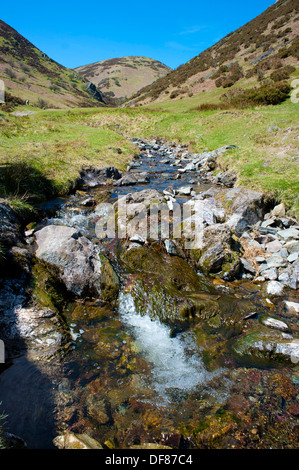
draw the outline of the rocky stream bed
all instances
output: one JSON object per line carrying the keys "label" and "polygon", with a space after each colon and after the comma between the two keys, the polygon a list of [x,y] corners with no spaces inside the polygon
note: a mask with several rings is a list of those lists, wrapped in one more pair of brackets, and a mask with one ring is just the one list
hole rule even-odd
{"label": "rocky stream bed", "polygon": [[[237,176],[228,171],[215,173],[218,155],[233,149],[234,145],[201,154],[191,154],[186,146],[171,144],[158,139],[153,141],[134,139],[137,155],[123,174],[114,168],[83,169],[77,191],[66,198],[51,201],[39,207],[42,218],[24,228],[14,212],[4,201],[0,201],[0,236],[9,248],[6,265],[1,274],[0,313],[0,338],[5,342],[6,362],[0,365],[0,412],[7,414],[5,426],[7,445],[25,445],[29,448],[222,448],[296,448],[298,444],[299,424],[298,386],[299,382],[299,227],[297,221],[287,216],[284,205],[258,192],[236,186]],[[121,204],[125,201],[130,228],[125,237],[106,237],[100,232],[101,222],[110,210],[122,228]],[[158,219],[158,230],[154,234],[142,231],[131,221],[142,211],[147,222],[152,207],[160,204],[169,209]],[[177,207],[198,211],[182,222],[174,217]],[[199,213],[200,217],[197,245],[187,245],[194,240],[191,224]],[[184,228],[182,237],[172,237],[177,227]],[[171,228],[169,234],[163,231],[165,221]]]}

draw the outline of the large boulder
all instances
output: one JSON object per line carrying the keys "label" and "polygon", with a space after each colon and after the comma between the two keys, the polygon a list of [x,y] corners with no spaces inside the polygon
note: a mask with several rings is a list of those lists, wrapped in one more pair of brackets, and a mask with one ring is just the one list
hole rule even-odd
{"label": "large boulder", "polygon": [[114,291],[117,295],[119,281],[112,267],[109,262],[100,252],[99,248],[74,228],[63,226],[50,225],[36,232],[35,236],[37,246],[36,253],[36,257],[40,260],[58,268],[59,276],[69,291],[76,295],[81,296],[85,294],[94,294],[105,297],[107,289],[110,291],[109,298]]}
{"label": "large boulder", "polygon": [[239,236],[251,226],[257,223],[263,216],[266,211],[265,197],[262,193],[243,188],[234,188],[226,190],[220,192],[216,195],[216,199],[220,200],[227,211],[230,215],[229,219],[227,221],[228,226]]}
{"label": "large boulder", "polygon": [[79,187],[94,187],[101,186],[105,185],[112,180],[119,180],[122,176],[120,172],[114,167],[108,167],[99,169],[92,167],[90,168],[86,168],[81,171],[80,178],[78,184]]}
{"label": "large boulder", "polygon": [[131,172],[127,173],[120,179],[114,183],[114,186],[127,186],[141,184],[146,184],[150,182],[150,178],[149,173],[145,172]]}
{"label": "large boulder", "polygon": [[231,280],[236,278],[240,272],[241,268],[241,264],[238,252],[233,249],[233,241],[232,234],[229,227],[225,224],[216,224],[205,227],[198,238],[198,249],[191,250],[197,266],[204,274],[217,275],[225,280]]}

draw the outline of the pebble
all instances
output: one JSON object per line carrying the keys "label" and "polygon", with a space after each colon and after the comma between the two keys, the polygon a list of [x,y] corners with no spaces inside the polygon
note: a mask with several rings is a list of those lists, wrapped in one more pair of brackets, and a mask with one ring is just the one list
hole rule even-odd
{"label": "pebble", "polygon": [[299,314],[299,303],[294,302],[290,301],[285,301],[285,304],[288,310],[292,312],[293,311],[298,314]]}
{"label": "pebble", "polygon": [[262,322],[265,326],[272,328],[277,329],[281,331],[288,331],[289,329],[288,325],[285,323],[279,320],[269,317],[270,318],[263,319]]}
{"label": "pebble", "polygon": [[268,280],[276,280],[278,277],[278,272],[276,268],[272,268],[272,269],[267,270],[263,272],[263,277]]}

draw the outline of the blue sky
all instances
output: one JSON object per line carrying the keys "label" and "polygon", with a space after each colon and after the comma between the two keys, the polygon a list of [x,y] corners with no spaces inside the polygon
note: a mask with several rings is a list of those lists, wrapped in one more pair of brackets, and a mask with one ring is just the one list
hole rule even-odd
{"label": "blue sky", "polygon": [[187,0],[183,1],[155,0],[149,2],[124,0],[100,1],[53,0],[45,3],[41,0],[16,0],[9,2],[2,0],[0,18],[14,28],[50,57],[60,63],[70,68],[115,57],[132,56],[146,56],[160,61],[171,67],[175,68],[191,59],[232,31],[243,25],[261,13],[276,0],[251,0],[251,2],[214,0]]}

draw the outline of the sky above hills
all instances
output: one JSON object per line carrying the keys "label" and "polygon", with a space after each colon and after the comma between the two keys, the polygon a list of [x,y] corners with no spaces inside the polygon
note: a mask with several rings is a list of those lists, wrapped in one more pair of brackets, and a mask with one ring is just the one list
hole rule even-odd
{"label": "sky above hills", "polygon": [[88,2],[52,0],[49,2],[16,0],[12,2],[2,2],[0,14],[0,19],[7,23],[49,56],[61,64],[71,68],[115,57],[132,56],[146,56],[161,61],[173,69],[186,62],[231,32],[253,19],[275,2],[275,0],[251,0],[250,2],[214,0],[187,0],[183,1],[169,0],[152,0],[146,3],[141,0],[113,1],[89,0]]}

